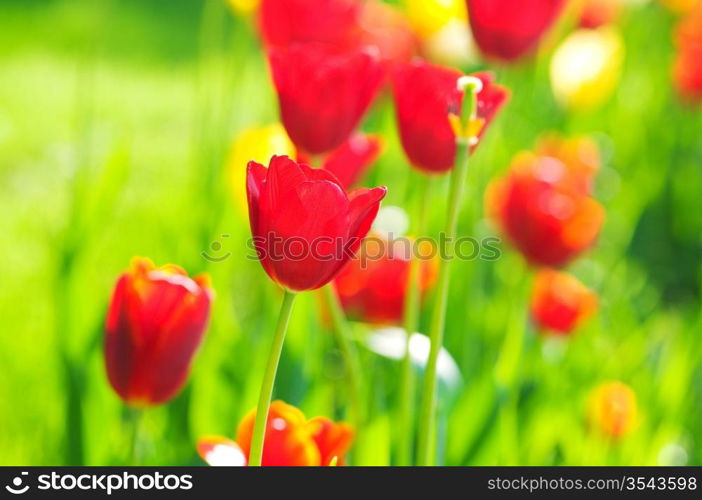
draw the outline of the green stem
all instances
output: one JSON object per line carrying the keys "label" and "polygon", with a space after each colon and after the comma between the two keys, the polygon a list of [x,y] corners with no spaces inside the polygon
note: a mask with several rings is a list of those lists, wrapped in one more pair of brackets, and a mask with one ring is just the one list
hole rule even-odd
{"label": "green stem", "polygon": [[[398,465],[411,465],[414,430],[413,423],[413,415],[415,384],[410,348],[411,335],[417,330],[421,311],[421,294],[420,289],[422,260],[420,255],[411,255],[408,286],[404,304],[404,311],[403,326],[405,333],[405,349],[401,367],[399,420],[399,440]],[[424,236],[426,229],[428,193],[430,184],[427,179],[422,179],[420,183],[418,201],[416,208],[416,236]]]}
{"label": "green stem", "polygon": [[418,465],[432,465],[435,459],[437,386],[437,365],[439,353],[442,345],[448,297],[450,276],[449,272],[450,264],[452,258],[461,198],[468,170],[470,147],[467,141],[457,141],[457,159],[451,174],[450,193],[444,232],[446,244],[445,253],[440,262],[436,301],[430,326],[430,351],[425,374],[420,411],[419,424]]}
{"label": "green stem", "polygon": [[265,372],[261,387],[257,409],[250,452],[249,461],[249,466],[260,466],[262,462],[263,450],[266,427],[274,383],[287,328],[290,317],[295,296],[294,293],[286,290],[283,299]]}
{"label": "green stem", "polygon": [[143,412],[142,410],[128,407],[126,410],[127,419],[129,428],[129,438],[127,458],[127,465],[134,466],[140,465],[141,458],[140,443],[140,426]]}
{"label": "green stem", "polygon": [[520,266],[518,270],[511,278],[508,284],[512,297],[506,333],[495,368],[495,378],[500,396],[498,415],[500,431],[499,461],[500,465],[512,465],[518,462],[518,396],[520,381],[520,369],[525,337],[525,290],[528,285],[528,276],[526,270]]}
{"label": "green stem", "polygon": [[342,356],[344,364],[349,393],[349,407],[352,421],[355,427],[358,441],[363,426],[364,416],[360,393],[361,393],[360,370],[357,353],[350,341],[351,336],[348,327],[347,321],[336,294],[335,294],[331,284],[323,287],[323,292],[330,310],[333,326],[332,330],[334,337]]}

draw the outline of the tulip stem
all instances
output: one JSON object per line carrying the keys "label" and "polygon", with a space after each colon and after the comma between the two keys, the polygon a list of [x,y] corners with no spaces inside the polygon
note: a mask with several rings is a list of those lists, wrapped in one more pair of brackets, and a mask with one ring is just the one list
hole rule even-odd
{"label": "tulip stem", "polygon": [[141,461],[141,451],[140,447],[141,433],[141,423],[143,412],[141,409],[131,408],[127,407],[127,418],[129,429],[129,439],[127,461],[127,465],[134,466],[139,465]]}
{"label": "tulip stem", "polygon": [[264,441],[270,405],[276,374],[289,321],[295,296],[293,292],[286,290],[284,296],[270,351],[269,356],[260,391],[249,457],[249,466],[260,466],[262,461]]}
{"label": "tulip stem", "polygon": [[357,441],[363,424],[363,413],[360,392],[361,385],[359,376],[360,372],[357,353],[350,341],[351,337],[346,318],[337,295],[335,294],[331,283],[323,288],[330,311],[333,325],[332,329],[334,337],[342,356],[344,364],[349,393],[349,405],[351,417],[357,433]]}
{"label": "tulip stem", "polygon": [[426,365],[419,420],[418,465],[433,465],[435,458],[436,437],[437,375],[438,356],[442,346],[450,280],[449,265],[453,256],[453,249],[462,194],[467,175],[470,151],[470,146],[467,140],[457,140],[457,148],[456,163],[451,173],[450,192],[444,232],[446,245],[442,258],[439,263],[439,271],[435,304],[431,321],[429,334],[430,338],[430,351],[428,360]]}
{"label": "tulip stem", "polygon": [[[404,356],[401,367],[399,418],[400,425],[399,434],[400,441],[397,460],[399,465],[411,465],[414,432],[413,421],[413,415],[415,384],[410,348],[412,334],[417,330],[420,316],[421,302],[420,284],[421,280],[421,255],[411,255],[409,274],[404,306],[403,328],[405,332],[405,341]],[[422,237],[426,231],[426,222],[428,209],[429,189],[430,182],[423,178],[419,184],[419,192],[416,207],[416,237]]]}

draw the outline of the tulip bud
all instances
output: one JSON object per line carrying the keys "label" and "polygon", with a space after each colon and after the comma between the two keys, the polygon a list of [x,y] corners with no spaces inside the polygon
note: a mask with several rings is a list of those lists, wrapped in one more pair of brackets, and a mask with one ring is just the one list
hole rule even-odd
{"label": "tulip bud", "polygon": [[208,321],[213,292],[205,274],[192,279],[180,268],[174,265],[167,265],[157,269],[149,259],[135,258],[129,271],[120,276],[115,287],[108,311],[105,329],[105,361],[109,382],[118,395],[129,405],[139,407],[164,403],[176,396],[186,381],[191,361],[202,340]]}
{"label": "tulip bud", "polygon": [[281,120],[293,143],[306,154],[313,155],[328,153],[342,145],[351,135],[373,100],[380,86],[383,71],[378,50],[373,47],[350,51],[342,51],[325,45],[308,43],[270,49],[268,54],[274,83],[278,94]]}

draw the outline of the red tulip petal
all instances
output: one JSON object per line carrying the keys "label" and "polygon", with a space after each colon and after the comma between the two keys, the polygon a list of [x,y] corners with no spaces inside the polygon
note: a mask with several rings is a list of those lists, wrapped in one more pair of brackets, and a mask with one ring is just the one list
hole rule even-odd
{"label": "red tulip petal", "polygon": [[328,466],[335,457],[339,461],[337,465],[343,465],[342,460],[350,448],[354,438],[354,432],[352,427],[345,423],[336,423],[325,417],[315,417],[309,420],[309,426],[313,437],[319,449],[321,457],[321,466]]}
{"label": "red tulip petal", "polygon": [[323,166],[324,170],[331,172],[337,177],[344,188],[348,189],[356,183],[363,175],[365,170],[373,163],[380,153],[381,150],[382,140],[379,136],[371,136],[360,133],[356,133],[339,148],[330,154]]}

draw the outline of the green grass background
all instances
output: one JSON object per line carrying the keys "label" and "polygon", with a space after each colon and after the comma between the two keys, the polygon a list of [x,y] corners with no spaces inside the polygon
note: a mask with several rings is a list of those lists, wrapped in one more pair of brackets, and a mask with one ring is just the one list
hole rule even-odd
{"label": "green grass background", "polygon": [[[245,258],[249,227],[227,185],[226,160],[232,138],[241,130],[277,120],[277,107],[255,31],[218,0],[1,0],[0,11],[0,465],[122,464],[128,447],[128,415],[106,382],[101,349],[103,320],[113,283],[133,255],[150,256],[158,265],[171,262],[211,275],[217,295],[210,327],[187,388],[172,404],[147,411],[143,421],[141,459],[144,464],[198,464],[193,441],[202,434],[234,435],[239,418],[254,405],[281,295],[256,262]],[[654,2],[628,12],[621,21],[626,47],[624,74],[614,97],[598,110],[568,114],[554,102],[548,82],[548,60],[497,70],[499,79],[513,90],[513,98],[474,157],[459,232],[488,236],[494,233],[482,218],[482,196],[488,180],[504,170],[515,152],[529,148],[544,131],[593,134],[605,154],[595,196],[607,207],[607,222],[597,246],[570,269],[602,296],[599,314],[565,344],[535,335],[526,315],[529,274],[519,256],[506,246],[499,261],[454,263],[445,345],[461,367],[462,383],[441,387],[440,462],[450,464],[594,465],[679,463],[702,464],[702,263],[702,112],[679,104],[670,84],[673,16]],[[298,298],[274,393],[307,413],[343,418],[346,400],[339,355],[329,334],[319,322],[315,294],[305,294]],[[354,450],[355,464],[392,464],[399,366],[360,347],[370,411],[370,426]],[[594,386],[607,379],[621,379],[637,392],[640,422],[631,435],[615,443],[588,432],[584,417],[587,395]],[[389,147],[364,182],[389,186],[388,204],[403,205],[416,180],[400,150],[388,95],[381,97],[363,125],[366,130],[384,133]],[[434,185],[432,234],[441,227],[447,184]],[[209,263],[199,255],[217,240],[232,257],[221,263]],[[354,324],[354,334],[362,340],[369,328]]]}

